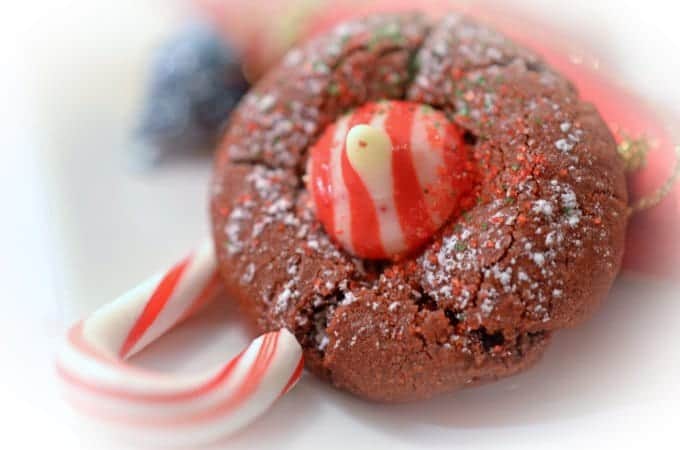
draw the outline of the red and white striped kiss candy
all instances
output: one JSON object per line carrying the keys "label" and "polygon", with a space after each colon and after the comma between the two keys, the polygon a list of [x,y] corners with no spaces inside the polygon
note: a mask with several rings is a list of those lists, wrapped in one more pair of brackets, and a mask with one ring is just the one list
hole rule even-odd
{"label": "red and white striped kiss candy", "polygon": [[376,259],[393,258],[418,248],[443,224],[458,207],[462,197],[470,189],[470,180],[466,175],[467,151],[460,130],[441,113],[425,105],[400,101],[386,101],[366,104],[329,126],[311,149],[307,169],[308,190],[312,193],[318,219],[322,222],[328,234],[349,252],[364,258]]}
{"label": "red and white striped kiss candy", "polygon": [[134,367],[125,362],[126,358],[139,351],[214,298],[220,288],[213,245],[208,241],[165,273],[150,279],[97,311],[71,328],[57,362],[57,372],[65,388],[68,400],[88,418],[121,436],[146,444],[189,446],[212,442],[246,425],[265,411],[281,396],[290,390],[300,378],[303,366],[302,351],[294,336],[285,329],[262,335],[227,363],[204,373],[187,375],[159,373]]}

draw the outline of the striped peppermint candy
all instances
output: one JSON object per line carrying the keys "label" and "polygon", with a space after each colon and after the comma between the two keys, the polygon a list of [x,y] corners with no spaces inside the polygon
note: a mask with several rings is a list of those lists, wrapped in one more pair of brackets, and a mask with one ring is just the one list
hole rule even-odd
{"label": "striped peppermint candy", "polygon": [[164,273],[150,279],[74,325],[69,331],[57,361],[57,371],[69,401],[88,419],[117,435],[147,444],[189,446],[212,442],[246,425],[265,411],[281,396],[290,390],[300,378],[303,366],[302,351],[294,336],[285,329],[261,335],[227,363],[203,373],[187,375],[159,373],[134,367],[124,360],[139,351],[212,300],[220,288],[213,246],[208,240],[194,252]]}
{"label": "striped peppermint candy", "polygon": [[307,169],[308,188],[313,197],[317,216],[329,234],[349,252],[361,257],[375,259],[393,258],[418,248],[443,224],[458,207],[462,198],[470,189],[470,178],[466,169],[468,157],[461,131],[441,113],[428,106],[405,101],[386,101],[367,104],[331,124],[311,149]]}

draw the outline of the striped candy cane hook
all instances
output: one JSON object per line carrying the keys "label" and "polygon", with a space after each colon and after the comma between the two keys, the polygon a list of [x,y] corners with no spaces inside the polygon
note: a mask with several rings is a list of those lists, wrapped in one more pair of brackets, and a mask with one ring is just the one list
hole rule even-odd
{"label": "striped candy cane hook", "polygon": [[242,352],[222,366],[199,374],[184,375],[160,373],[135,367],[126,362],[127,358],[141,350],[180,322],[194,314],[215,297],[220,285],[212,242],[207,241],[194,252],[165,272],[148,280],[74,325],[69,331],[57,361],[57,372],[71,404],[88,418],[104,425],[117,435],[148,444],[189,446],[212,442],[250,423],[293,387],[301,375],[303,364],[301,347],[291,333],[285,329],[265,334],[252,341]]}

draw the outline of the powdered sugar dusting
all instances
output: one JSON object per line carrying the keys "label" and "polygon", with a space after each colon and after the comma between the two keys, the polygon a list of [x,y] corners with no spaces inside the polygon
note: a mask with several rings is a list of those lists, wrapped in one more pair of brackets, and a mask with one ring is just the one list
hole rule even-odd
{"label": "powdered sugar dusting", "polygon": [[[568,90],[560,91],[563,81],[541,62],[492,33],[458,16],[449,16],[430,33],[427,44],[418,52],[415,78],[407,98],[429,102],[444,110],[475,135],[475,156],[489,154],[493,164],[500,165],[468,214],[457,218],[413,260],[375,264],[351,258],[336,248],[305,203],[301,183],[281,189],[291,176],[298,182],[296,170],[285,172],[264,167],[299,168],[305,150],[334,111],[319,112],[325,103],[344,110],[343,97],[333,82],[350,75],[352,64],[335,64],[345,50],[341,42],[367,29],[365,24],[341,26],[332,32],[338,42],[323,41],[323,48],[293,50],[285,58],[285,67],[304,66],[304,80],[279,80],[247,95],[235,121],[240,135],[226,143],[233,161],[255,165],[246,182],[252,190],[252,198],[239,199],[225,215],[226,254],[245,267],[238,280],[246,286],[257,280],[258,300],[267,310],[266,325],[297,326],[310,346],[323,353],[339,348],[385,349],[384,342],[396,333],[434,320],[453,330],[447,342],[438,340],[439,349],[455,348],[464,353],[475,353],[474,339],[477,344],[507,325],[501,322],[515,314],[537,330],[558,328],[560,306],[573,301],[574,290],[565,284],[565,266],[581,264],[583,255],[598,255],[603,265],[613,271],[618,255],[612,248],[609,175],[593,181],[586,170],[597,162],[589,150],[594,141],[586,138],[590,121],[580,119],[581,111],[572,107],[579,99]],[[247,258],[260,253],[279,232],[287,237],[279,260],[254,264]],[[529,94],[513,92],[513,82],[532,72],[526,79],[540,82]],[[293,87],[302,89],[292,99],[280,94]],[[496,357],[494,338],[482,350]],[[405,33],[391,25],[382,28],[385,33]],[[388,275],[394,269],[409,269],[405,272]],[[351,93],[364,102],[365,93]],[[349,326],[354,334],[340,336]],[[602,205],[590,197],[602,195]],[[403,36],[393,43],[401,49]],[[388,84],[398,78],[389,73]],[[482,146],[487,139],[492,142],[488,149]],[[415,321],[394,325],[395,320]],[[336,334],[329,336],[329,323]],[[277,274],[268,284],[269,273]],[[498,126],[505,135],[497,137]],[[309,260],[321,267],[310,267]]]}

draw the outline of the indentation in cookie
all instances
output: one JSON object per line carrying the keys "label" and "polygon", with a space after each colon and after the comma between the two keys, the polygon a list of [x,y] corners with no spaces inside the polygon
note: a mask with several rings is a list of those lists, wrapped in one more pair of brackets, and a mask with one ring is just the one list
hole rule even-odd
{"label": "indentation in cookie", "polygon": [[[415,251],[434,235],[438,228],[471,203],[471,195],[477,175],[461,130],[442,113],[422,104],[398,101],[385,101],[376,103],[368,103],[330,125],[312,147],[307,165],[307,185],[314,201],[316,214],[328,233],[344,250],[359,257],[371,259],[399,259]],[[475,141],[468,132],[468,141]]]}

